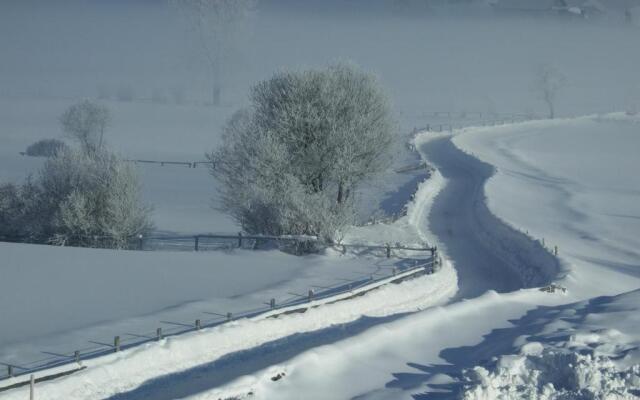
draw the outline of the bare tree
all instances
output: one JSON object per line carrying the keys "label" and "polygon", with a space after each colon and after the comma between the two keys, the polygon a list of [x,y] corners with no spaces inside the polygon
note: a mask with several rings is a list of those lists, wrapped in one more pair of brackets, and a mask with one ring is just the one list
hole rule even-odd
{"label": "bare tree", "polygon": [[189,25],[197,35],[204,56],[211,70],[213,83],[212,92],[212,102],[215,106],[220,104],[224,68],[234,44],[236,44],[244,25],[258,0],[171,0],[184,15]]}
{"label": "bare tree", "polygon": [[229,213],[250,233],[319,235],[328,240],[334,239],[340,228],[352,221],[354,214],[354,193],[362,182],[389,167],[392,158],[394,138],[389,105],[386,97],[375,78],[349,65],[337,65],[321,70],[278,73],[268,80],[258,83],[251,91],[251,107],[236,114],[227,124],[222,147],[207,156],[213,161],[212,173],[222,183],[221,208]]}
{"label": "bare tree", "polygon": [[547,65],[541,65],[537,70],[535,75],[534,86],[541,100],[543,100],[547,106],[549,111],[549,118],[554,119],[556,111],[555,105],[558,92],[566,85],[566,78],[564,74],[554,67]]}
{"label": "bare tree", "polygon": [[69,107],[62,115],[60,119],[63,130],[67,136],[79,142],[83,150],[88,153],[95,153],[102,148],[105,129],[109,125],[111,118],[110,112],[106,107],[93,102],[89,100],[84,100]]}

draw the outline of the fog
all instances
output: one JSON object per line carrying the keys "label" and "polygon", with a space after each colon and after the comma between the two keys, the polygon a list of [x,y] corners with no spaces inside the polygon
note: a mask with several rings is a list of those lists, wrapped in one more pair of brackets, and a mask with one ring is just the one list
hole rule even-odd
{"label": "fog", "polygon": [[[420,1],[342,0],[307,2],[288,0],[260,0],[243,33],[233,44],[235,52],[225,61],[221,115],[227,115],[246,102],[248,89],[258,80],[266,78],[278,70],[322,66],[338,61],[351,61],[376,74],[391,96],[399,120],[408,126],[419,125],[421,111],[545,112],[545,105],[536,97],[532,85],[535,67],[544,64],[553,65],[567,76],[567,85],[558,96],[558,115],[595,113],[624,109],[639,93],[640,40],[639,15],[634,24],[624,23],[624,0],[603,2],[608,9],[605,15],[588,19],[527,12],[498,13],[483,2],[463,2],[450,7],[434,0],[428,9]],[[210,73],[196,38],[175,9],[164,0],[141,0],[29,1],[7,0],[0,3],[0,97],[7,99],[73,99],[88,97],[114,97],[117,91],[127,88],[138,101],[168,95],[173,89],[183,91],[187,102],[205,103],[210,97]]]}

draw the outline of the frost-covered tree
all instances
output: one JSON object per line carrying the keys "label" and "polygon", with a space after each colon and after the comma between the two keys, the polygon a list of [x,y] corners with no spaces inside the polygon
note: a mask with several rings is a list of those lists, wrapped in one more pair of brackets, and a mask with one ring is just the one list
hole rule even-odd
{"label": "frost-covered tree", "polygon": [[538,94],[541,100],[543,100],[547,106],[549,111],[549,118],[553,119],[555,116],[556,110],[555,106],[558,93],[566,84],[566,78],[564,74],[554,67],[549,65],[540,65],[536,71],[534,83],[534,87]]}
{"label": "frost-covered tree", "polygon": [[66,147],[65,143],[57,139],[42,139],[28,146],[25,152],[26,155],[36,157],[51,157]]}
{"label": "frost-covered tree", "polygon": [[234,47],[237,43],[247,21],[258,0],[170,0],[182,13],[190,27],[197,36],[204,56],[211,71],[213,84],[212,89],[212,105],[220,105],[224,69]]}
{"label": "frost-covered tree", "polygon": [[35,241],[70,245],[126,248],[135,236],[146,233],[151,227],[150,216],[150,208],[143,204],[140,194],[140,186],[132,166],[107,151],[101,150],[92,153],[70,149],[65,149],[48,159],[38,175],[20,187],[6,185],[0,188],[0,220],[11,220],[10,225],[16,228],[11,233]]}
{"label": "frost-covered tree", "polygon": [[221,208],[230,213],[249,233],[318,235],[332,241],[342,226],[352,221],[354,214],[354,193],[362,182],[389,167],[392,158],[393,128],[388,101],[375,77],[349,65],[335,65],[326,69],[277,73],[270,79],[259,83],[251,89],[251,107],[235,114],[225,127],[223,146],[207,156],[212,162],[212,174],[222,183]]}
{"label": "frost-covered tree", "polygon": [[60,119],[63,130],[67,136],[77,141],[85,152],[94,153],[101,149],[103,145],[104,133],[111,120],[110,112],[106,107],[89,100],[84,100],[69,107],[62,115]]}

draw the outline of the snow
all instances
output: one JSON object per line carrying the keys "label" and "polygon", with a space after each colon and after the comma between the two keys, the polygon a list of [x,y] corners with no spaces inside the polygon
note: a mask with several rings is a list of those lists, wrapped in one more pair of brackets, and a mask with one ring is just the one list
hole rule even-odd
{"label": "snow", "polygon": [[[638,288],[640,276],[640,252],[640,218],[640,178],[636,172],[640,166],[635,150],[640,144],[638,119],[620,114],[610,114],[605,116],[592,116],[566,120],[536,121],[501,127],[467,129],[453,140],[456,145],[496,167],[497,172],[486,185],[488,205],[493,213],[520,231],[537,240],[543,241],[551,251],[557,245],[561,261],[570,267],[570,271],[563,283],[570,291],[579,290],[592,295],[616,294]],[[601,276],[607,276],[606,285],[601,284]]]}
{"label": "snow", "polygon": [[559,399],[580,398],[635,399],[640,393],[640,354],[638,347],[640,340],[638,329],[640,323],[637,308],[640,303],[640,289],[617,296],[597,298],[564,306],[552,307],[527,316],[530,321],[535,317],[537,325],[545,327],[541,332],[533,331],[519,338],[518,342],[525,342],[517,354],[500,356],[489,366],[476,366],[465,371],[463,398],[469,400],[513,398]]}
{"label": "snow", "polygon": [[[637,146],[638,120],[619,114],[552,121],[538,121],[488,128],[470,128],[457,133],[454,139],[456,145],[495,167],[495,174],[486,185],[485,192],[489,210],[514,229],[542,243],[542,237],[549,254],[557,244],[563,268],[556,277],[557,284],[568,287],[568,292],[547,293],[534,288],[504,293],[489,292],[477,297],[422,311],[368,330],[356,336],[315,348],[214,389],[193,395],[188,399],[213,399],[231,397],[295,399],[302,393],[309,399],[336,398],[385,399],[413,398],[429,394],[450,398],[461,396],[471,399],[516,398],[636,398],[638,394],[639,292],[636,219],[627,217],[622,225],[620,215],[632,216],[637,214],[639,160],[633,153]],[[447,255],[447,238],[439,237]],[[436,218],[437,198],[430,219]],[[430,138],[421,148],[426,146],[439,138]],[[460,275],[462,285],[468,276]]]}
{"label": "snow", "polygon": [[206,322],[217,318],[204,312],[224,314],[260,308],[273,297],[279,304],[292,297],[288,292],[306,293],[313,285],[330,286],[340,283],[339,278],[354,279],[367,277],[395,264],[398,260],[383,260],[373,257],[356,257],[331,251],[326,255],[295,256],[276,251],[257,251],[243,250],[204,252],[147,252],[68,248],[40,245],[0,243],[3,277],[0,281],[0,311],[3,329],[0,333],[0,360],[23,367],[34,361],[51,358],[51,354],[69,354],[75,350],[99,347],[89,342],[112,343],[114,335],[145,334],[161,326],[168,334],[173,326],[162,321],[192,325],[197,318]]}
{"label": "snow", "polygon": [[[275,341],[282,341],[291,352],[296,350],[294,337],[306,333],[311,342],[327,340],[327,331],[338,330],[332,334],[339,338],[350,330],[382,322],[389,316],[411,312],[447,302],[456,291],[456,274],[450,263],[446,262],[438,272],[395,285],[385,286],[347,301],[323,305],[301,314],[290,314],[273,319],[261,317],[236,321],[232,323],[190,334],[167,338],[161,342],[123,351],[119,354],[82,362],[90,368],[53,382],[38,384],[42,398],[102,398],[131,390],[130,397],[146,398],[152,393],[154,398],[174,398],[181,394],[193,394],[193,380],[199,384],[194,387],[214,387],[220,378],[202,378],[199,368],[220,359],[224,355],[232,356],[242,350],[256,353],[252,364],[260,365],[262,348]],[[308,256],[296,261],[280,253],[218,254],[204,254],[186,253],[191,263],[199,257],[208,261],[217,256],[221,264],[232,263],[233,268],[242,263],[249,263],[252,258],[266,260],[265,254],[286,271],[294,273],[282,282],[269,286],[269,282],[278,281],[276,275],[261,280],[267,287],[247,295],[225,299],[221,296],[176,308],[170,308],[174,318],[186,319],[185,315],[194,310],[243,304],[255,305],[275,295],[297,290],[302,292],[311,285],[332,281],[351,272],[368,274],[389,266],[396,261],[348,253],[343,255]],[[442,180],[436,175],[434,179],[422,183],[408,209],[407,215],[390,225],[382,224],[354,229],[347,237],[357,243],[379,242],[383,235],[404,232],[393,238],[406,239],[408,244],[423,244],[430,241],[425,211],[438,193]],[[143,385],[155,377],[178,373],[186,375],[185,385],[175,385],[172,391],[167,392],[164,385]],[[145,253],[127,252],[128,257],[151,257],[157,262],[166,263],[171,257],[185,265],[184,253]],[[124,275],[134,264],[145,272],[152,270],[151,262],[132,262],[121,266]],[[101,262],[110,263],[109,256],[125,260],[122,252],[105,251]],[[23,390],[15,390],[5,393],[7,399],[20,398]],[[225,370],[229,381],[243,368],[236,367]],[[89,332],[75,329],[71,334],[77,338],[86,337]],[[56,249],[77,256],[80,249]],[[124,329],[125,323],[108,326],[110,333],[116,328]],[[23,252],[16,258],[25,259],[24,265],[31,264]],[[149,318],[155,321],[163,314],[155,312]],[[240,293],[241,289],[230,287],[229,292]],[[17,245],[5,245],[13,252]],[[135,276],[132,277],[131,289],[135,287]],[[46,337],[43,343],[51,343],[51,337]],[[41,246],[45,254],[51,247]],[[255,276],[245,278],[249,281],[256,281]],[[169,279],[174,280],[173,274],[166,274]],[[113,293],[110,287],[104,294]],[[122,292],[127,293],[128,288],[122,287]],[[185,276],[185,282],[194,278]],[[225,285],[225,281],[219,280],[219,285]],[[210,343],[220,344],[211,348]],[[152,362],[154,369],[148,368]]]}

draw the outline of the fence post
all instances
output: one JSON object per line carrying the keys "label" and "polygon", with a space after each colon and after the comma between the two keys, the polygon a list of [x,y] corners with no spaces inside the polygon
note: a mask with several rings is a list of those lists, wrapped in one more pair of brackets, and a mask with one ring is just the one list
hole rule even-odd
{"label": "fence post", "polygon": [[309,289],[308,294],[308,300],[309,302],[313,301],[314,295],[314,291],[311,289]]}
{"label": "fence post", "polygon": [[141,234],[138,235],[139,243],[139,250],[143,250],[143,235]]}
{"label": "fence post", "polygon": [[162,340],[162,329],[160,326],[158,329],[157,327],[156,334],[156,340],[158,341]]}
{"label": "fence post", "polygon": [[273,309],[274,309],[276,305],[276,302],[275,298],[271,298],[273,299],[270,299],[270,308]]}
{"label": "fence post", "polygon": [[227,315],[227,321],[230,321],[232,319],[233,315],[231,312],[228,312]]}
{"label": "fence post", "polygon": [[80,362],[80,353],[77,349],[74,353],[74,356],[75,362],[79,364]]}
{"label": "fence post", "polygon": [[13,366],[11,365],[7,365],[7,370],[8,376],[9,378],[13,377]]}
{"label": "fence post", "polygon": [[201,321],[200,319],[196,319],[195,322],[195,328],[196,330],[200,330],[201,328]]}
{"label": "fence post", "polygon": [[194,247],[196,252],[199,251],[199,237],[197,234],[194,238],[195,240]]}
{"label": "fence post", "polygon": [[35,378],[34,374],[31,374],[30,377],[30,400],[34,400],[34,392]]}
{"label": "fence post", "polygon": [[115,352],[119,352],[120,350],[120,336],[115,336],[114,339],[114,344]]}
{"label": "fence post", "polygon": [[241,248],[242,246],[242,234],[240,231],[238,234],[238,247]]}
{"label": "fence post", "polygon": [[390,258],[391,254],[391,249],[389,244],[386,244],[386,257],[389,258]]}

